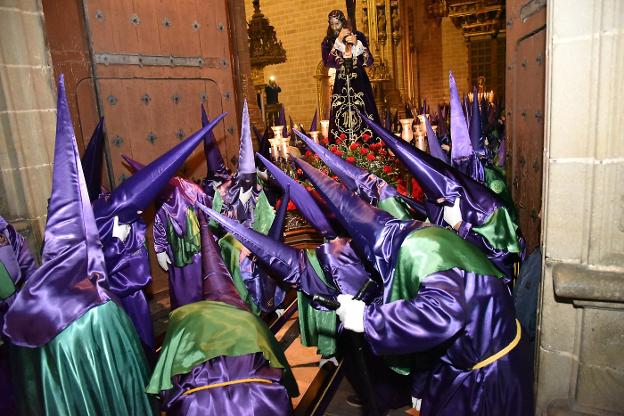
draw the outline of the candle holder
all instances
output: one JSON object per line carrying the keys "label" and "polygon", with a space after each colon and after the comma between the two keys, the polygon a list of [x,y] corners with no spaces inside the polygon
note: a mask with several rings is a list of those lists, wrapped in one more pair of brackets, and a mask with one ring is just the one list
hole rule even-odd
{"label": "candle holder", "polygon": [[320,120],[321,128],[321,133],[323,138],[328,139],[329,137],[329,127],[330,121],[328,120]]}
{"label": "candle holder", "polygon": [[406,119],[400,119],[399,122],[400,122],[402,127],[401,138],[408,143],[412,141],[413,137],[413,132],[412,127],[414,119],[412,118],[408,118]]}
{"label": "candle holder", "polygon": [[315,141],[314,142],[318,144],[319,142],[319,136],[320,132],[318,131],[310,131],[309,133],[311,138]]}
{"label": "candle holder", "polygon": [[273,139],[269,139],[271,146],[271,154],[274,160],[278,161],[280,154],[282,144],[283,140],[282,134],[283,130],[283,125],[277,126],[272,126],[273,134],[274,135]]}

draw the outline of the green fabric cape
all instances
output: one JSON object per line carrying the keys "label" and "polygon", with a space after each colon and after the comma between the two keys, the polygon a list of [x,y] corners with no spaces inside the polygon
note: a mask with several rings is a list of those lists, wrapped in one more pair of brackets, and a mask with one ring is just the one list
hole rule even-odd
{"label": "green fabric cape", "polygon": [[471,227],[474,232],[481,235],[487,239],[494,248],[512,253],[521,253],[521,248],[516,231],[518,227],[513,221],[508,211],[504,206],[496,209],[483,225],[476,227]]}
{"label": "green fabric cape", "polygon": [[16,290],[14,283],[9,273],[6,268],[2,262],[0,262],[0,300],[6,299],[13,294]]}
{"label": "green fabric cape", "polygon": [[199,230],[199,224],[198,219],[193,207],[188,207],[186,214],[186,233],[182,236],[178,236],[174,229],[171,219],[168,219],[167,226],[167,239],[170,244],[174,259],[173,260],[175,266],[180,268],[193,263],[193,256],[201,251],[201,242]]}
{"label": "green fabric cape", "polygon": [[240,253],[244,246],[232,235],[228,233],[218,241],[220,247],[223,260],[231,275],[235,287],[241,298],[248,306],[254,315],[260,315],[261,311],[251,297],[242,279],[240,271]]}
{"label": "green fabric cape", "polygon": [[[298,290],[298,313],[301,342],[303,346],[316,346],[318,354],[325,356],[333,356],[336,352],[336,332],[337,324],[335,311],[323,311],[312,308],[310,298]],[[308,259],[312,265],[317,275],[324,284],[329,287],[334,287],[326,278],[318,261],[315,250],[311,249],[305,251]]]}
{"label": "green fabric cape", "polygon": [[398,198],[394,197],[390,197],[382,200],[378,203],[377,207],[387,212],[397,219],[404,220],[412,220],[412,218],[402,202]]}
{"label": "green fabric cape", "polygon": [[283,384],[293,398],[299,394],[296,382],[280,345],[262,320],[253,314],[222,302],[210,301],[200,301],[180,307],[171,313],[166,335],[158,362],[146,390],[149,393],[156,394],[173,387],[172,377],[179,374],[186,374],[198,365],[218,356],[239,356],[261,352],[271,367],[284,369]]}
{"label": "green fabric cape", "polygon": [[14,385],[17,392],[19,414],[31,415],[155,415],[150,397],[143,391],[149,376],[148,367],[139,338],[130,320],[123,310],[115,302],[110,301],[92,308],[66,328],[45,346],[34,349],[12,346],[10,352]]}

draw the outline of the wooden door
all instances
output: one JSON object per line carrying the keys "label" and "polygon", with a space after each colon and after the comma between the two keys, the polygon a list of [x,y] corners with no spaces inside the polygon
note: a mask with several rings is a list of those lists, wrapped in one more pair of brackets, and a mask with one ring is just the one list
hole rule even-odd
{"label": "wooden door", "polygon": [[507,0],[506,6],[507,20],[507,48],[506,106],[507,156],[509,161],[508,166],[508,175],[514,201],[518,209],[520,227],[527,241],[527,253],[533,251],[540,243],[543,166],[544,138],[545,61],[545,51],[546,17],[545,0]]}
{"label": "wooden door", "polygon": [[[216,140],[227,163],[233,164],[238,156],[239,113],[237,109],[235,73],[228,17],[228,0],[195,0],[173,1],[138,0],[83,0],[84,22],[93,71],[90,79],[77,83],[76,93],[80,125],[93,125],[93,111],[81,111],[81,103],[89,103],[95,88],[99,115],[105,117],[108,176],[113,187],[123,181],[130,173],[122,162],[122,153],[142,163],[148,163],[201,127],[200,102],[204,105],[209,117],[213,118],[225,111],[229,114],[215,129]],[[192,179],[202,178],[206,171],[202,146],[198,147],[185,164],[183,174]],[[150,291],[156,293],[166,291],[167,279],[152,255],[153,284]],[[153,218],[153,210],[147,210],[145,218]],[[151,226],[146,235],[151,248]]]}
{"label": "wooden door", "polygon": [[[121,154],[126,154],[141,162],[149,162],[199,128],[201,124],[199,107],[202,102],[211,119],[226,110],[230,115],[215,130],[217,141],[227,161],[237,156],[238,140],[238,119],[236,106],[231,47],[229,36],[226,0],[195,0],[173,1],[135,0],[83,0],[84,12],[93,65],[99,112],[105,119],[110,174],[115,186],[127,176],[128,172],[122,164]],[[192,178],[200,178],[206,174],[200,147],[186,165],[186,174]],[[82,90],[77,88],[78,97]]]}

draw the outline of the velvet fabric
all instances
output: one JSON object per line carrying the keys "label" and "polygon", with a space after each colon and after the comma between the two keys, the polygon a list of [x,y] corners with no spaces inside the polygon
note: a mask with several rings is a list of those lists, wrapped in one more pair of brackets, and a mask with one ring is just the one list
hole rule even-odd
{"label": "velvet fabric", "polygon": [[[174,376],[172,388],[161,394],[163,402],[163,408],[169,416],[241,415],[260,416],[284,416],[292,414],[292,406],[286,388],[280,383],[283,373],[282,369],[270,367],[261,352],[237,356],[224,356],[216,357],[197,366],[188,373]],[[202,386],[248,378],[257,378],[270,381],[270,384],[264,383],[244,383],[198,391],[187,395],[182,394],[187,390]]]}

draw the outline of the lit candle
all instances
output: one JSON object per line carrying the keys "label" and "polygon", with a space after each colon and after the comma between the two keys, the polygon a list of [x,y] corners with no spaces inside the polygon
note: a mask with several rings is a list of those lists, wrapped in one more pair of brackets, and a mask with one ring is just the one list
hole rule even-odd
{"label": "lit candle", "polygon": [[318,144],[319,143],[319,139],[318,137],[320,132],[318,131],[310,131],[309,133],[311,137],[314,141],[314,142]]}
{"label": "lit candle", "polygon": [[321,133],[323,138],[329,138],[329,127],[330,121],[328,120],[320,120],[321,128]]}

